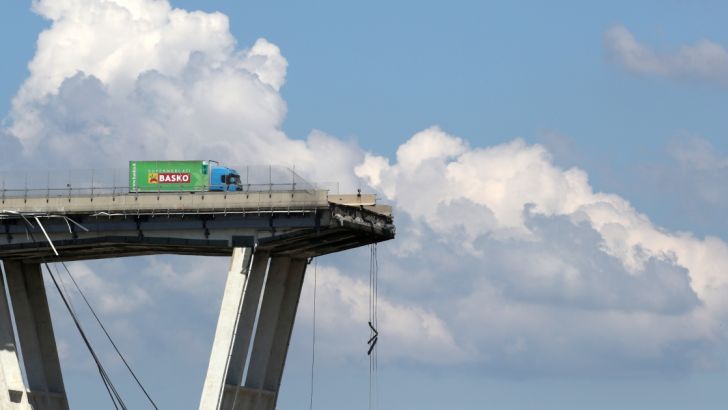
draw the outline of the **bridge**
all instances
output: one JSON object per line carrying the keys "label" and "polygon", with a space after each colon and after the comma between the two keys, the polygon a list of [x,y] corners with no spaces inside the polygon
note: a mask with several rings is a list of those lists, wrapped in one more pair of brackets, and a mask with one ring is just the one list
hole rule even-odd
{"label": "bridge", "polygon": [[73,190],[70,186],[56,190],[0,189],[0,259],[5,280],[0,284],[0,409],[68,409],[69,405],[63,381],[43,279],[42,267],[44,263],[144,255],[169,254],[230,257],[230,264],[199,409],[261,410],[275,408],[292,330],[307,264],[314,257],[392,239],[395,233],[390,207],[376,204],[376,196],[367,194],[330,195],[329,191],[293,184],[289,188],[255,187],[239,192],[218,192],[130,193],[122,188]]}

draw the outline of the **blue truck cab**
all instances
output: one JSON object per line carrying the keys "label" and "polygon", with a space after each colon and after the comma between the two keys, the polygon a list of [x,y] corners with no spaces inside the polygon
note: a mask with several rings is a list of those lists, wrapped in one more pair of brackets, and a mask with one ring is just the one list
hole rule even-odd
{"label": "blue truck cab", "polygon": [[210,176],[209,191],[227,191],[231,192],[238,191],[242,191],[241,179],[239,173],[234,169],[219,165],[220,164],[214,161],[209,161],[209,174]]}

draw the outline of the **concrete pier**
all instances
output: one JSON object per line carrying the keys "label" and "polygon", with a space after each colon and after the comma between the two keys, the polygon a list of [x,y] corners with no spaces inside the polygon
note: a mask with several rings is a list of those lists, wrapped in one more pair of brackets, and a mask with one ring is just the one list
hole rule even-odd
{"label": "concrete pier", "polygon": [[3,266],[4,274],[10,299],[19,342],[28,386],[21,386],[18,382],[18,375],[20,368],[15,340],[11,340],[12,330],[7,328],[10,311],[4,296],[0,302],[4,302],[0,308],[3,312],[3,327],[7,333],[3,336],[4,348],[2,353],[5,357],[2,361],[6,383],[12,383],[12,388],[8,386],[9,408],[25,408],[59,410],[68,409],[68,405],[45,290],[41,268],[36,262],[28,264],[16,261],[4,261]]}

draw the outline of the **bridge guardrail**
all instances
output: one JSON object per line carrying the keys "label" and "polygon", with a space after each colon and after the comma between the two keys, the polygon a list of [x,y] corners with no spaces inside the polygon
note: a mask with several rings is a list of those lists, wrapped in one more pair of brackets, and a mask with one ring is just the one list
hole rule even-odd
{"label": "bridge guardrail", "polygon": [[[126,169],[90,169],[88,170],[39,171],[10,171],[0,172],[0,200],[16,198],[56,198],[63,197],[67,198],[84,197],[133,195],[138,193],[130,190],[128,182],[130,172]],[[313,184],[307,181],[290,168],[279,166],[242,166],[235,167],[240,173],[243,192],[312,192],[318,188]],[[184,193],[194,190],[194,186],[192,190],[168,191],[144,191],[144,194],[149,193],[167,194]],[[197,191],[202,191],[202,187],[198,187]]]}

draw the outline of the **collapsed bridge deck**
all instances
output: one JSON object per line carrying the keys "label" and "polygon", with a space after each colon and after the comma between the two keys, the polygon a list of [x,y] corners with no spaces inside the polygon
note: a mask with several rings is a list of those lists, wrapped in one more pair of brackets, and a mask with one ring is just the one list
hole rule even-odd
{"label": "collapsed bridge deck", "polygon": [[[374,195],[328,195],[326,191],[268,192],[141,194],[107,195],[90,197],[5,198],[0,205],[0,259],[38,262],[52,257],[57,260],[51,247],[51,241],[62,260],[76,260],[158,254],[181,254],[215,256],[229,256],[234,247],[256,245],[260,249],[275,255],[317,256],[394,238],[394,227],[389,206],[376,205]],[[28,225],[38,225],[40,221],[50,241]]]}

